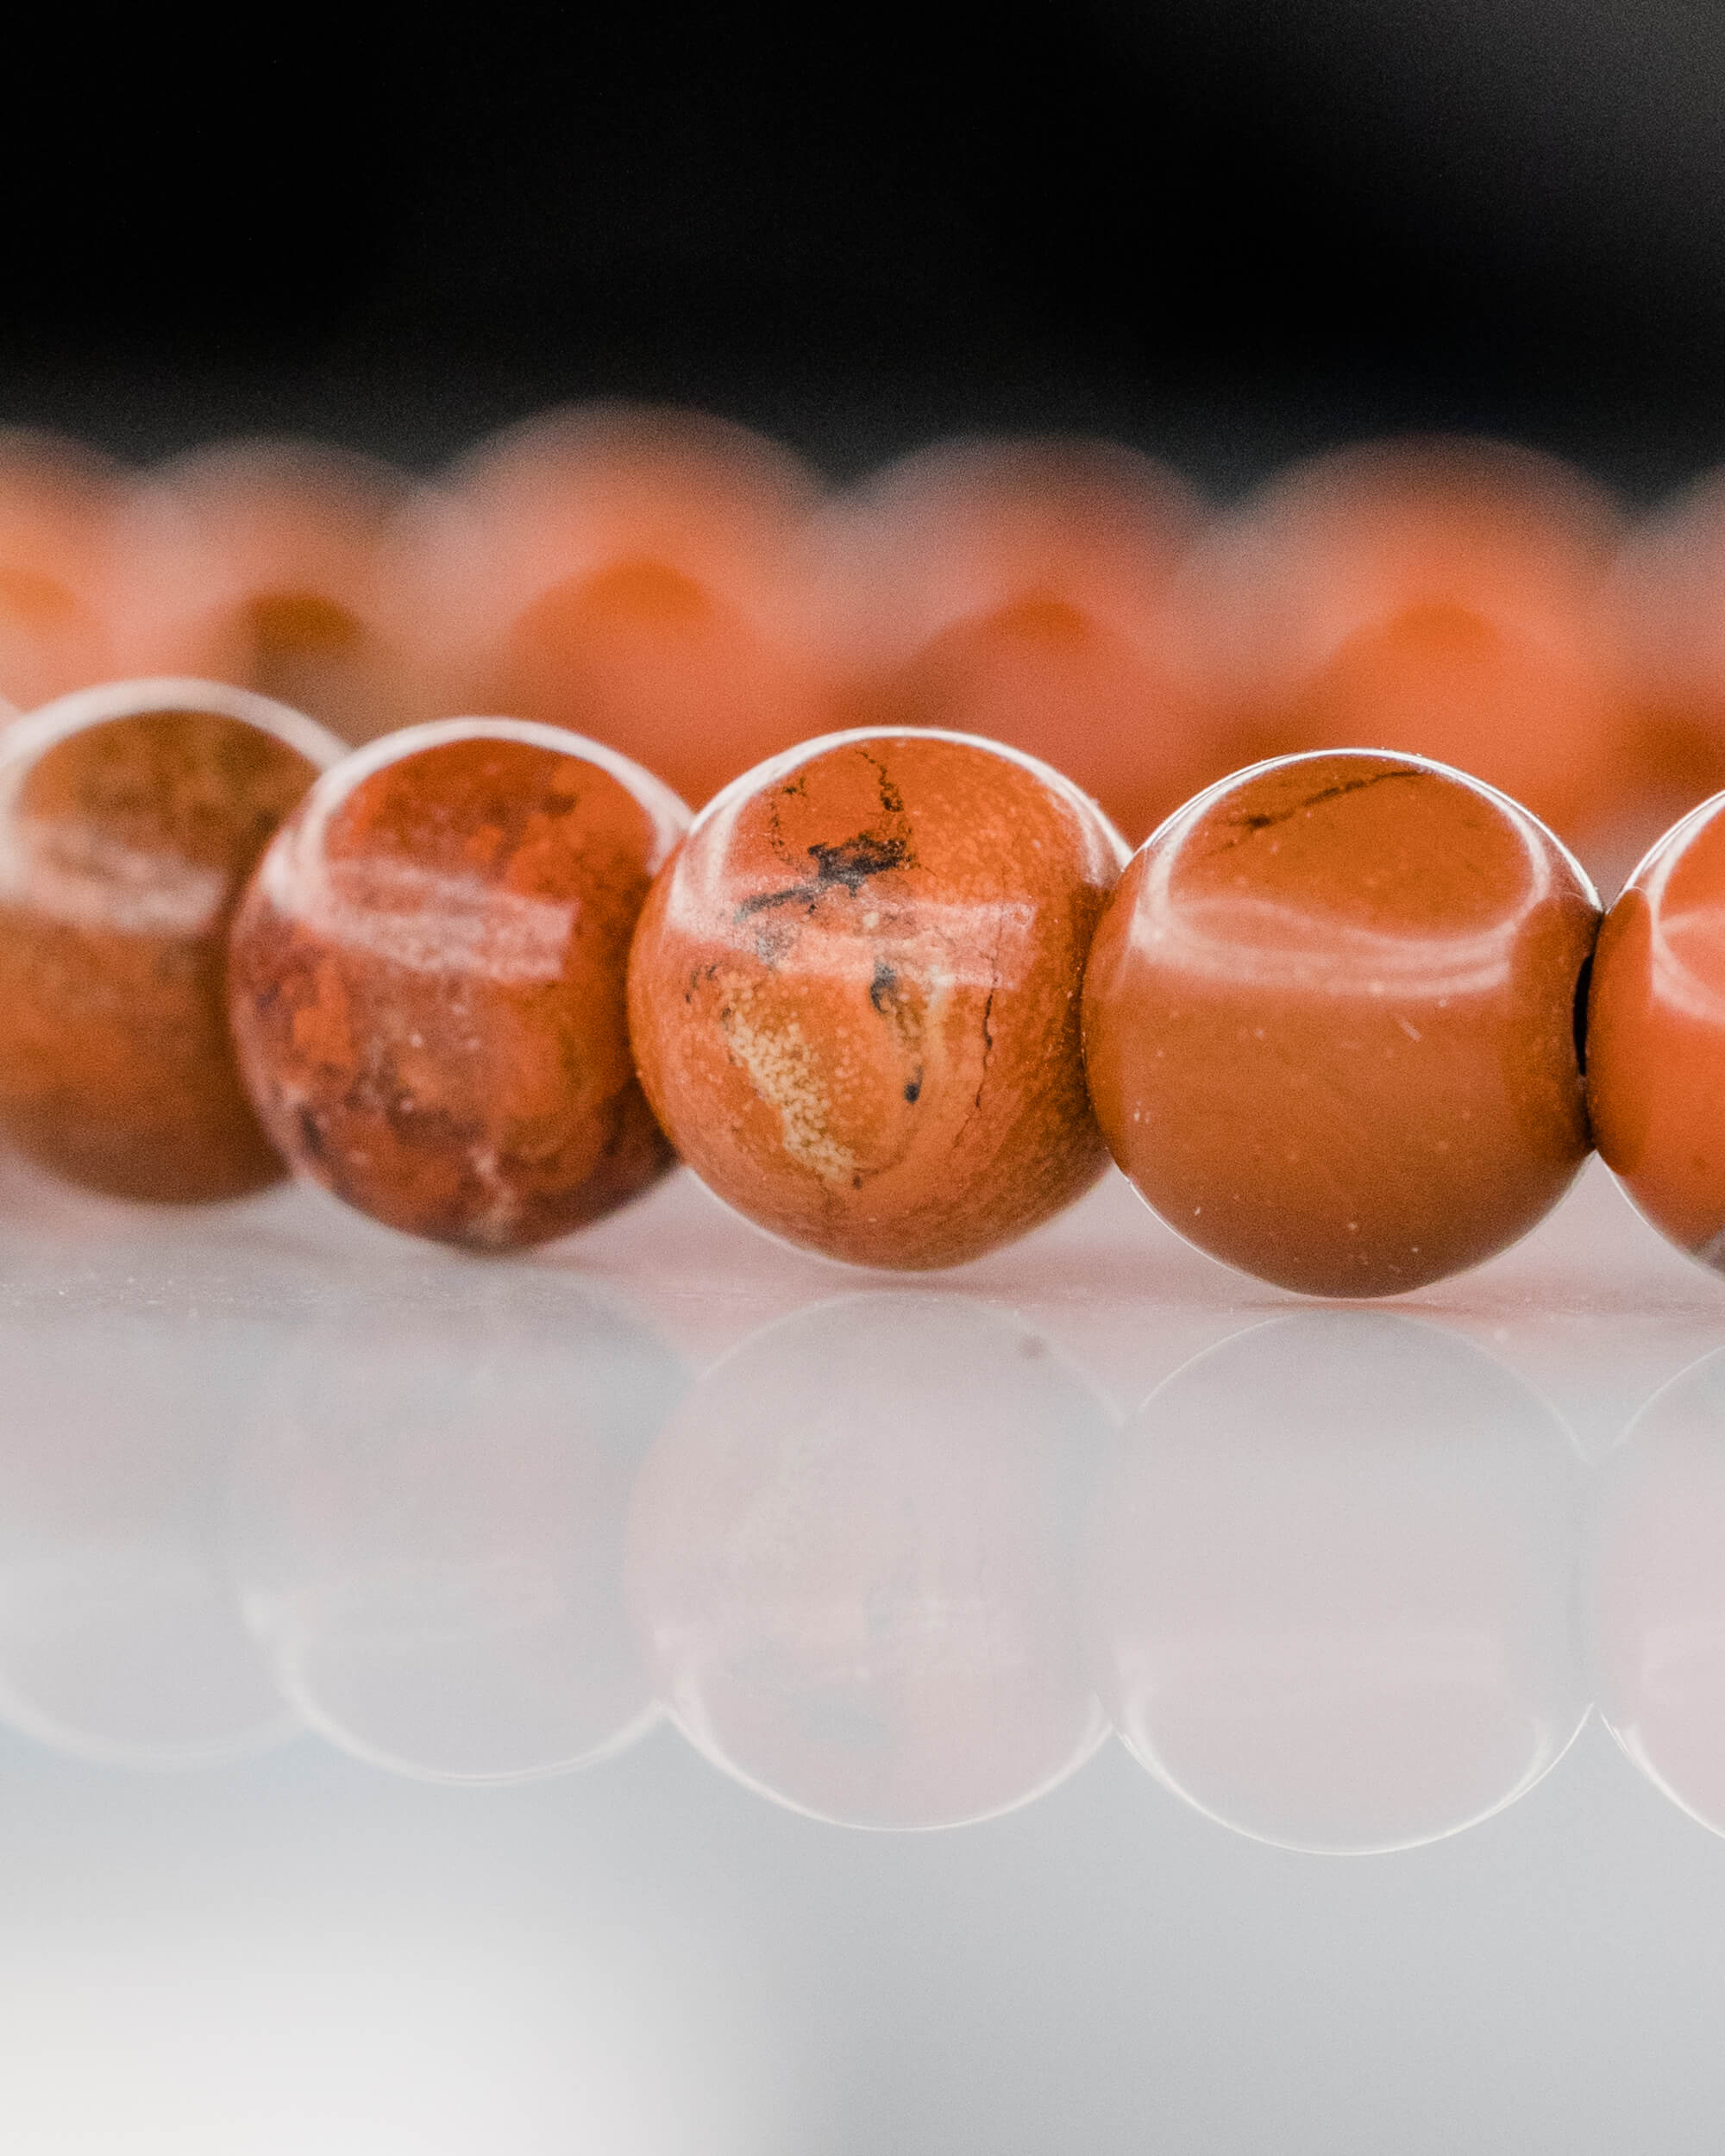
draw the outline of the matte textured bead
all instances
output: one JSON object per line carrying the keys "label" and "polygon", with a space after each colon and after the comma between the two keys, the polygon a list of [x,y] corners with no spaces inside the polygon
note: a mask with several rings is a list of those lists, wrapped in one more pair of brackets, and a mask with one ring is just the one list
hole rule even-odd
{"label": "matte textured bead", "polygon": [[864,731],[819,740],[762,765],[724,791],[699,818],[644,908],[630,968],[630,1018],[643,1084],[674,1144],[712,1189],[759,1225],[825,1254],[857,1263],[901,1268],[942,1267],[976,1257],[1050,1217],[1095,1179],[1106,1159],[1085,1094],[1077,1025],[1081,975],[1093,928],[1125,858],[1125,845],[1094,805],[1049,768],[995,743],[943,733]]}
{"label": "matte textured bead", "polygon": [[1462,774],[1420,760],[1361,750],[1290,757],[1240,773],[1189,804],[1134,857],[1096,937],[1085,988],[1085,1043],[1093,1100],[1113,1155],[1153,1208],[1213,1256],[1288,1288],[1327,1295],[1374,1296],[1409,1289],[1489,1257],[1534,1225],[1565,1190],[1590,1147],[1577,1037],[1577,993],[1599,921],[1595,896],[1578,865],[1529,813]]}
{"label": "matte textured bead", "polygon": [[687,824],[687,810],[668,790],[620,755],[555,727],[473,718],[407,729],[350,756],[315,788],[265,856],[234,922],[230,1012],[243,1070],[265,1126],[296,1169],[374,1219],[406,1232],[481,1250],[520,1247],[564,1234],[606,1213],[659,1177],[672,1158],[636,1082],[626,1036],[624,982],[629,940],[651,879]]}
{"label": "matte textured bead", "polygon": [[227,931],[235,897],[270,837],[342,744],[302,715],[248,693],[186,679],[128,682],[70,695],[9,726],[0,739],[0,1130],[28,1156],[73,1181],[127,1198],[186,1201],[229,1198],[268,1184],[283,1172],[242,1090],[227,1031],[224,984]]}
{"label": "matte textured bead", "polygon": [[1725,796],[1718,796],[1678,823],[1648,855],[1609,913],[1601,933],[1591,988],[1588,1040],[1590,1105],[1598,1150],[1645,1215],[1678,1245],[1716,1269],[1725,1269]]}

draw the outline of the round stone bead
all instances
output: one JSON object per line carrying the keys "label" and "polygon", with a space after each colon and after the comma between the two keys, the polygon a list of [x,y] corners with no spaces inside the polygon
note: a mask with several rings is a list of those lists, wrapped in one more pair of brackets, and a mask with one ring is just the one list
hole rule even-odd
{"label": "round stone bead", "polygon": [[404,1231],[475,1250],[500,1250],[550,1239],[599,1219],[657,1179],[672,1158],[634,1079],[624,1010],[628,942],[651,879],[687,824],[687,810],[667,789],[624,757],[558,728],[503,719],[460,719],[403,730],[351,755],[316,786],[265,856],[233,924],[230,1014],[243,1072],[264,1126],[295,1169],[373,1218]]}
{"label": "round stone bead", "polygon": [[1107,1158],[1087,1100],[1079,1041],[1079,991],[1089,940],[1126,850],[1097,807],[1049,768],[1013,749],[963,735],[873,730],[827,736],[757,767],[711,802],[647,900],[630,965],[630,1020],[643,1087],[674,1144],[712,1190],[760,1226],[834,1258],[886,1268],[930,1269],[975,1258],[1051,1216],[1095,1180]]}
{"label": "round stone bead", "polygon": [[27,1156],[77,1183],[129,1198],[189,1202],[233,1197],[271,1183],[283,1170],[244,1096],[228,1034],[225,990],[227,932],[236,895],[273,831],[342,745],[308,718],[261,697],[201,680],[167,679],[119,683],[69,695],[8,726],[0,736],[0,1131]]}
{"label": "round stone bead", "polygon": [[1489,1257],[1531,1227],[1565,1190],[1590,1149],[1578,1036],[1578,997],[1600,918],[1593,892],[1574,860],[1528,812],[1476,780],[1422,759],[1349,749],[1280,759],[1239,773],[1190,802],[1136,855],[1097,933],[1085,987],[1085,1045],[1095,1108],[1115,1157],[1153,1208],[1202,1250],[1282,1286],[1316,1295],[1377,1296],[1415,1288]]}
{"label": "round stone bead", "polygon": [[1678,822],[1649,853],[1611,909],[1601,931],[1590,1000],[1587,1066],[1590,1107],[1598,1150],[1643,1213],[1676,1244],[1717,1269],[1725,1269],[1725,795],[1718,795]]}

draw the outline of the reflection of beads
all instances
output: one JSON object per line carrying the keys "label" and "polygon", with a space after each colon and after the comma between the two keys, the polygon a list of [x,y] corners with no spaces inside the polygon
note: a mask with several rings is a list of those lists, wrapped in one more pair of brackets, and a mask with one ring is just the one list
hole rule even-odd
{"label": "reflection of beads", "polygon": [[797,1810],[851,1825],[904,1828],[953,1825],[1013,1809],[1061,1781],[1090,1755],[1104,1731],[1076,1611],[1081,1525],[1111,1428],[1101,1398],[1024,1322],[950,1296],[891,1293],[806,1308],[750,1336],[704,1375],[661,1430],[633,1487],[625,1547],[626,1592],[661,1698],[681,1733],[725,1772]]}
{"label": "reflection of beads", "polygon": [[1578,1728],[1585,1706],[1571,1637],[1578,1464],[1565,1425],[1544,1399],[1457,1333],[1380,1312],[1308,1309],[1239,1332],[1169,1376],[1126,1422],[1096,1507],[1090,1580],[1094,1631],[1105,1647],[1114,1724],[1139,1764],[1210,1816],[1268,1842],[1336,1853],[1409,1846],[1453,1833],[1515,1801],[1554,1763]]}
{"label": "reflection of beads", "polygon": [[[912,729],[828,736],[745,774],[695,819],[649,774],[578,735],[510,720],[454,720],[404,730],[344,759],[311,722],[241,692],[179,681],[85,692],[11,729],[0,755],[0,1121],[26,1151],[77,1181],[134,1197],[235,1195],[277,1172],[263,1134],[302,1171],[390,1225],[482,1250],[518,1247],[593,1221],[653,1181],[670,1159],[659,1128],[716,1192],[759,1225],[830,1256],[894,1269],[957,1264],[1045,1220],[1091,1182],[1109,1148],[1148,1200],[1201,1248],[1288,1288],[1331,1296],[1395,1294],[1483,1260],[1533,1225],[1563,1193],[1589,1149],[1583,1007],[1600,913],[1583,871],[1529,812],[1474,780],[1424,760],[1353,749],[1272,761],[1214,786],[1167,822],[1131,862],[1102,813],[1055,771],[994,742]],[[1725,1225],[1725,1153],[1713,1156],[1713,1072],[1725,1065],[1725,912],[1712,900],[1725,799],[1688,817],[1653,852],[1607,922],[1592,991],[1591,1106],[1607,1159],[1672,1239],[1712,1261]],[[253,860],[257,872],[234,921],[228,993],[253,1120],[222,1022],[223,934]]]}

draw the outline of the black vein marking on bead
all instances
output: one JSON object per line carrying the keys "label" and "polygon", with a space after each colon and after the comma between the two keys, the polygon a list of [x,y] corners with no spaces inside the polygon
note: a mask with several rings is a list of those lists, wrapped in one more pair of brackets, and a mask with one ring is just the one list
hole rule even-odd
{"label": "black vein marking on bead", "polygon": [[982,1105],[982,1094],[994,1045],[994,1037],[991,1024],[992,1013],[997,990],[991,987],[984,1003],[982,1017],[982,1028],[984,1047],[982,1072],[974,1098],[975,1112],[981,1112]]}
{"label": "black vein marking on bead", "polygon": [[899,978],[896,970],[884,960],[877,957],[869,993],[871,1004],[878,1014],[884,1016],[889,1015],[889,1007],[896,1002]]}
{"label": "black vein marking on bead", "polygon": [[1268,828],[1283,824],[1330,800],[1362,791],[1389,780],[1402,779],[1425,780],[1432,774],[1418,768],[1399,768],[1335,783],[1274,812],[1247,812],[1226,816],[1219,820],[1235,830],[1237,834],[1213,850],[1228,850]]}
{"label": "black vein marking on bead", "polygon": [[817,843],[807,849],[816,862],[819,887],[824,888],[840,883],[854,894],[869,877],[906,864],[908,850],[902,838],[879,838],[866,833],[836,845]]}
{"label": "black vein marking on bead", "polygon": [[835,844],[818,843],[806,849],[817,866],[814,880],[747,898],[738,904],[735,915],[739,923],[770,908],[800,903],[812,910],[819,899],[835,888],[843,888],[854,896],[869,878],[909,864],[909,851],[904,840],[894,837],[882,838],[866,833]]}
{"label": "black vein marking on bead", "polygon": [[907,1104],[915,1105],[919,1097],[923,1081],[923,1069],[919,1065],[913,1076],[903,1087],[903,1097]]}
{"label": "black vein marking on bead", "polygon": [[864,760],[875,773],[880,801],[883,812],[889,815],[901,815],[903,812],[902,796],[880,759],[863,751]]}
{"label": "black vein marking on bead", "polygon": [[768,799],[768,843],[774,853],[788,862],[792,856],[792,849],[784,837],[781,805],[781,799],[803,798],[806,794],[806,776],[800,776],[780,787]]}

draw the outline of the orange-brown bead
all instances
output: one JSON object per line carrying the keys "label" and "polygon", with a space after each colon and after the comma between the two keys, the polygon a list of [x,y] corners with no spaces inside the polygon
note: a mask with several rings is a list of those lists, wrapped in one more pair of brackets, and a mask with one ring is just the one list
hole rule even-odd
{"label": "orange-brown bead", "polygon": [[204,674],[242,684],[313,713],[351,744],[456,707],[444,699],[420,602],[415,542],[425,510],[405,477],[374,460],[310,444],[260,441],[213,446],[158,468],[133,488],[112,542],[117,563],[110,599],[114,645],[127,672]]}
{"label": "orange-brown bead", "polygon": [[546,416],[487,441],[455,467],[424,524],[418,557],[423,641],[467,709],[501,711],[568,727],[636,758],[697,805],[756,762],[831,725],[829,685],[813,649],[794,545],[816,492],[812,477],[791,454],[735,425],[684,413],[601,405]]}
{"label": "orange-brown bead", "polygon": [[1232,767],[1192,687],[1187,644],[1197,628],[1172,605],[1173,575],[1198,523],[1198,502],[1165,468],[1112,443],[1066,440],[949,442],[906,458],[844,496],[812,525],[807,544],[830,649],[851,724],[944,728],[995,739],[1051,762],[1098,802],[1130,838],[1140,839],[1192,793]]}
{"label": "orange-brown bead", "polygon": [[296,1169],[371,1217],[401,1230],[479,1250],[521,1247],[567,1233],[610,1212],[662,1175],[672,1157],[636,1082],[627,1038],[624,985],[630,939],[650,881],[688,821],[683,805],[637,766],[564,730],[523,722],[470,719],[405,730],[351,756],[314,789],[267,854],[234,921],[230,1012],[242,1068],[265,1127]]}
{"label": "orange-brown bead", "polygon": [[1528,805],[1568,840],[1588,834],[1613,810],[1620,780],[1613,760],[1626,718],[1604,588],[1618,530],[1612,501],[1559,460],[1485,441],[1413,439],[1358,446],[1291,467],[1213,528],[1187,566],[1188,605],[1203,624],[1195,649],[1220,720],[1233,732],[1239,761],[1358,743],[1436,759],[1465,770]]}
{"label": "orange-brown bead", "polygon": [[1079,985],[1092,931],[1126,855],[1123,843],[1095,805],[1047,767],[989,742],[941,733],[862,731],[816,741],[757,768],[708,805],[648,899],[630,964],[630,1018],[643,1087],[676,1148],[715,1192],[759,1225],[827,1255],[857,1263],[915,1269],[955,1264],[980,1255],[1051,1216],[1093,1181],[1106,1159],[1085,1092],[1078,1032]]}
{"label": "orange-brown bead", "polygon": [[9,726],[0,738],[0,1129],[26,1155],[71,1180],[118,1196],[192,1202],[236,1196],[278,1179],[283,1168],[245,1100],[226,1027],[226,931],[238,893],[270,837],[342,745],[310,721],[266,699],[201,681],[168,680],[121,684],[71,695]]}
{"label": "orange-brown bead", "polygon": [[1190,803],[1134,857],[1096,937],[1085,987],[1085,1047],[1095,1107],[1114,1156],[1152,1206],[1200,1249],[1265,1279],[1312,1294],[1372,1297],[1412,1288],[1487,1258],[1533,1225],[1566,1189],[1590,1148],[1577,1037],[1576,998],[1600,918],[1592,890],[1573,860],[1528,812],[1463,774],[1421,760],[1359,749],[1290,757],[1240,773]]}
{"label": "orange-brown bead", "polygon": [[1725,794],[1703,805],[1676,825],[1648,855],[1607,916],[1599,940],[1589,1004],[1588,1087],[1594,1131],[1600,1151],[1641,1212],[1674,1243],[1716,1269],[1725,1268]]}

